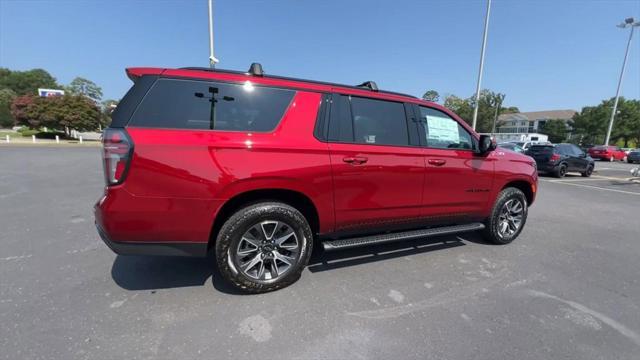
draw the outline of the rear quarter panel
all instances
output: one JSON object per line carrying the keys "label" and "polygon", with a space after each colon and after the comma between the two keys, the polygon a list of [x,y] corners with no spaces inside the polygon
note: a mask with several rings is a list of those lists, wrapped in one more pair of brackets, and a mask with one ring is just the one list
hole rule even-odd
{"label": "rear quarter panel", "polygon": [[167,227],[174,226],[184,229],[186,236],[166,241],[207,241],[216,213],[225,201],[240,193],[257,189],[286,189],[301,192],[311,199],[319,212],[321,232],[333,227],[333,223],[330,161],[326,145],[315,139],[312,134],[321,97],[320,93],[298,91],[275,130],[267,133],[232,132],[201,130],[159,129],[128,127],[127,130],[134,143],[134,153],[128,177],[122,187],[132,196],[149,200],[163,199],[161,208],[138,214],[140,218],[153,219],[160,213],[170,213],[172,217],[160,216],[158,221],[147,220],[147,231],[161,237],[165,236]]}

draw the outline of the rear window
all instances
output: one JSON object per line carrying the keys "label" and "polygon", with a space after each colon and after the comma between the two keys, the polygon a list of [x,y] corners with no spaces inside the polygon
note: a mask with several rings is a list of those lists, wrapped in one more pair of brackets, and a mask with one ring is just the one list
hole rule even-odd
{"label": "rear window", "polygon": [[554,147],[552,146],[543,146],[533,145],[528,149],[528,153],[535,154],[550,154],[554,152]]}
{"label": "rear window", "polygon": [[159,79],[153,86],[131,118],[130,125],[144,127],[165,128],[268,132],[276,127],[289,105],[296,92],[289,90],[255,86],[248,82],[243,85],[201,81],[170,79]]}

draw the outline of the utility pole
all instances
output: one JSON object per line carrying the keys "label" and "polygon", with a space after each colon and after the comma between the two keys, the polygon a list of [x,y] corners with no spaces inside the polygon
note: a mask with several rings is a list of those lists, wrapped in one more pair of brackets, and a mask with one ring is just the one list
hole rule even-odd
{"label": "utility pole", "polygon": [[620,75],[617,87],[614,104],[611,115],[604,145],[606,146],[609,145],[610,137],[617,109],[619,99],[619,95],[624,74],[630,46],[634,30],[634,28],[640,26],[640,21],[636,22],[633,18],[627,18],[624,22],[616,26],[621,28],[625,28],[630,27],[630,32]]}
{"label": "utility pole", "polygon": [[492,137],[494,134],[496,129],[496,125],[499,114],[499,111],[502,106],[502,104],[506,95],[498,95],[498,98],[496,102],[496,107],[493,124],[491,134],[492,132]]}
{"label": "utility pole", "polygon": [[209,12],[208,13],[209,17],[208,21],[209,35],[209,51],[210,49],[209,63],[211,68],[215,68],[215,64],[220,61],[214,56],[214,45],[213,22],[213,0],[208,0],[208,8]]}
{"label": "utility pole", "polygon": [[476,128],[479,103],[481,83],[483,71],[485,52],[487,37],[489,21],[491,4],[491,0],[488,0],[487,5],[487,9],[485,18],[484,31],[482,45],[481,55],[478,76],[476,91],[475,101],[475,105],[473,115],[472,127],[475,131]]}

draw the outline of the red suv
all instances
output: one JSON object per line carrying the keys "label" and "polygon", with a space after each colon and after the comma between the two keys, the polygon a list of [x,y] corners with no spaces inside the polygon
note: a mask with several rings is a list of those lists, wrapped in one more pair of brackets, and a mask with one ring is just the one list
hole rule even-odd
{"label": "red suv", "polygon": [[126,73],[135,82],[112,115],[113,123],[103,134],[103,157],[106,185],[104,194],[94,208],[97,230],[110,249],[119,254],[172,255],[204,256],[212,251],[222,275],[232,284],[251,293],[279,289],[296,281],[307,263],[314,243],[322,244],[326,251],[423,237],[481,230],[490,242],[505,244],[515,239],[524,227],[528,208],[536,197],[537,179],[536,163],[530,157],[497,148],[488,136],[479,136],[461,119],[442,106],[407,95],[379,90],[374,81],[352,86],[264,75],[260,64],[253,64],[248,72],[187,68],[180,69],[130,68]]}
{"label": "red suv", "polygon": [[620,148],[616,146],[595,146],[588,149],[588,153],[592,158],[596,159],[612,161],[616,160],[625,161],[627,156],[627,154]]}

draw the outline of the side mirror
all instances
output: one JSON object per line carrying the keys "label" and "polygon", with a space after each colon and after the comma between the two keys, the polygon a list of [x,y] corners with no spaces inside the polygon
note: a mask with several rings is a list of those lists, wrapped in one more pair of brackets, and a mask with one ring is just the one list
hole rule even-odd
{"label": "side mirror", "polygon": [[494,150],[496,149],[497,145],[492,139],[491,136],[487,135],[480,135],[479,141],[478,144],[478,151],[480,154],[484,154]]}

